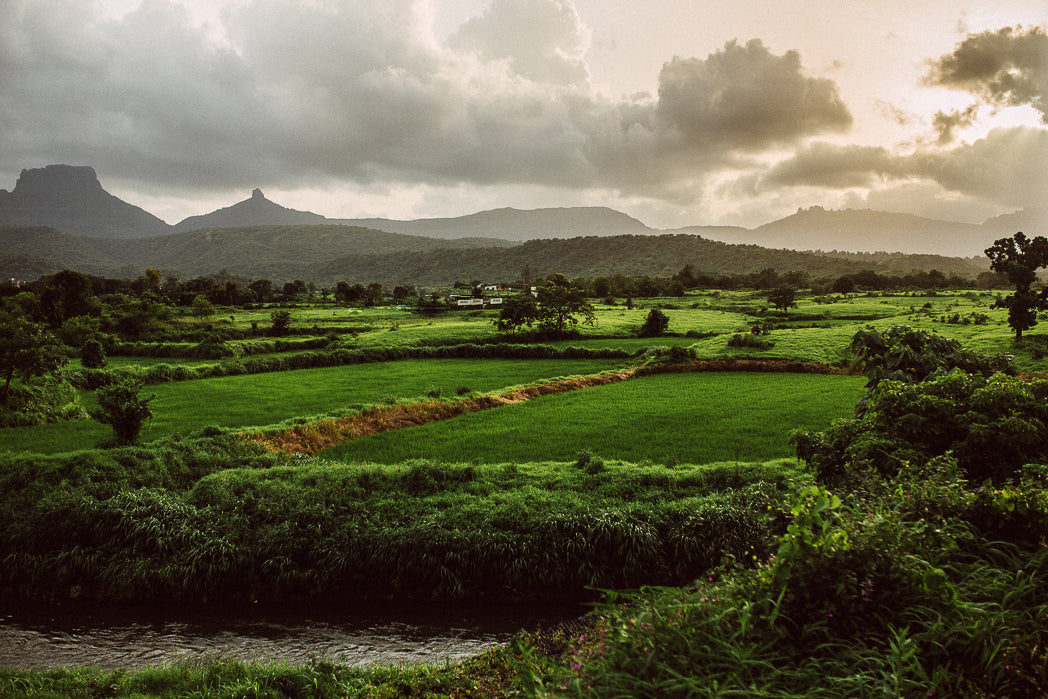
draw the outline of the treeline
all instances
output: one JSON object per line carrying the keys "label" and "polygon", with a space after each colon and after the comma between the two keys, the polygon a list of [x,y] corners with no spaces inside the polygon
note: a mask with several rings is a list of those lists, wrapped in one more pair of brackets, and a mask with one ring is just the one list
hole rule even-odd
{"label": "treeline", "polygon": [[858,291],[967,289],[972,288],[1008,288],[1009,282],[1005,275],[989,272],[982,273],[975,278],[933,270],[918,270],[903,274],[890,274],[867,270],[832,277],[812,275],[802,269],[780,272],[772,267],[749,273],[714,274],[697,270],[690,262],[674,275],[663,277],[614,275],[575,279],[572,283],[584,287],[592,298],[616,297],[631,298],[682,296],[687,292],[700,289],[731,290],[752,289],[766,291],[786,285],[799,289],[808,289],[816,296],[832,293],[850,293]]}

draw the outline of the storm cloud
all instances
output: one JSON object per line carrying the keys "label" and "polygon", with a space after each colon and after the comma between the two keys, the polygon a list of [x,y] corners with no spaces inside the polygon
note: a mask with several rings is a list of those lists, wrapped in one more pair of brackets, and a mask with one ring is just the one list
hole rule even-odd
{"label": "storm cloud", "polygon": [[971,92],[992,105],[1003,106],[1030,105],[1040,113],[1043,121],[1048,122],[1048,36],[1042,28],[1035,27],[1025,31],[1019,28],[1006,27],[996,31],[990,31],[970,36],[960,43],[952,53],[943,56],[933,63],[928,82]]}
{"label": "storm cloud", "polygon": [[[1029,206],[1043,197],[1046,129],[1027,125],[978,130],[1002,106],[1029,105],[1045,117],[1048,37],[1043,29],[1008,28],[972,34],[929,63],[913,60],[912,90],[943,86],[969,93],[974,105],[939,105],[919,115],[916,102],[861,101],[830,77],[845,78],[849,64],[823,52],[809,66],[807,51],[748,37],[732,39],[733,33],[664,49],[646,45],[648,81],[644,91],[615,96],[607,87],[607,67],[593,61],[617,41],[607,25],[591,30],[573,0],[478,0],[457,13],[435,0],[231,0],[214,4],[187,0],[1,0],[0,46],[0,186],[11,186],[21,168],[63,163],[95,166],[106,185],[117,180],[155,200],[179,196],[184,201],[258,188],[376,198],[397,207],[409,200],[473,206],[481,191],[488,206],[505,206],[504,194],[516,194],[516,206],[599,203],[678,215],[717,208],[726,217],[745,209],[766,220],[802,196],[828,206],[887,187],[935,185],[989,207]],[[676,22],[674,16],[629,5],[632,19],[658,26]],[[857,132],[868,136],[872,120],[908,135],[858,144]],[[857,119],[844,95],[867,108]],[[679,2],[657,6],[692,12],[690,4]],[[628,5],[607,1],[616,14]]]}
{"label": "storm cloud", "polygon": [[203,32],[175,2],[148,0],[118,20],[101,20],[83,0],[16,1],[0,32],[4,78],[0,99],[5,161],[17,167],[59,162],[91,163],[104,172],[132,174],[189,190],[269,182],[286,187],[346,178],[362,183],[521,183],[574,188],[608,187],[654,195],[693,183],[737,157],[771,147],[789,146],[815,134],[846,129],[852,120],[832,81],[808,77],[797,51],[777,55],[757,40],[741,45],[733,41],[705,58],[673,58],[660,71],[657,97],[612,99],[592,89],[583,58],[590,38],[567,0],[497,0],[441,43],[432,34],[426,3],[408,0],[368,3],[253,0],[224,13],[220,32]]}

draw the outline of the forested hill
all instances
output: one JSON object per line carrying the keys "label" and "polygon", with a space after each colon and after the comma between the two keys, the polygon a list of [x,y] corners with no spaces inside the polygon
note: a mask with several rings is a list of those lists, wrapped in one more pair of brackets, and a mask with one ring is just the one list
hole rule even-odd
{"label": "forested hill", "polygon": [[425,285],[449,284],[457,280],[515,281],[521,279],[526,268],[532,279],[560,272],[572,277],[627,275],[671,276],[690,263],[696,271],[711,274],[751,273],[765,269],[805,271],[819,278],[867,270],[896,273],[930,269],[971,277],[988,268],[986,260],[917,255],[835,256],[723,243],[687,234],[596,236],[563,239],[539,239],[520,244],[490,239],[441,240],[347,226],[307,225],[204,230],[135,240],[121,240],[75,237],[48,228],[0,227],[0,277],[31,280],[66,268],[102,276],[134,277],[151,267],[181,279],[212,275],[222,271],[250,278],[268,278],[277,283],[298,279],[329,285],[340,280]]}
{"label": "forested hill", "polygon": [[474,248],[513,245],[508,241],[493,239],[441,240],[341,225],[293,225],[201,230],[132,240],[120,240],[71,235],[46,227],[0,226],[0,279],[32,280],[67,268],[95,275],[119,278],[137,276],[149,267],[183,279],[214,274],[223,270],[244,276],[288,281],[308,273],[308,266],[347,255],[376,254],[397,254],[403,252],[467,247]]}
{"label": "forested hill", "polygon": [[522,278],[526,269],[532,279],[559,272],[572,278],[623,275],[671,276],[690,263],[697,272],[709,274],[751,273],[770,268],[780,271],[804,271],[816,277],[833,277],[865,270],[881,272],[905,272],[936,269],[944,273],[973,277],[989,268],[984,260],[940,257],[932,255],[885,255],[876,260],[851,259],[789,250],[775,250],[752,245],[732,245],[685,234],[667,234],[534,240],[510,248],[444,250],[378,255],[352,255],[310,266],[305,275],[319,283],[333,283],[338,280],[374,279],[386,283],[445,284],[455,280],[517,281]]}

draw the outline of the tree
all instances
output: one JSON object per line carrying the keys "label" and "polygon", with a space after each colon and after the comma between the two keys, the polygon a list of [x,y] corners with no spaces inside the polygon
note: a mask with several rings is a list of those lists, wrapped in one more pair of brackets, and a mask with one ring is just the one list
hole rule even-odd
{"label": "tree", "polygon": [[370,307],[381,303],[383,299],[383,287],[381,283],[373,282],[367,286],[367,293],[365,301],[366,306]]}
{"label": "tree", "polygon": [[833,292],[842,294],[846,294],[854,292],[856,286],[854,280],[850,277],[846,275],[841,275],[834,283],[832,287]]}
{"label": "tree", "polygon": [[102,343],[97,338],[91,338],[86,341],[81,350],[81,365],[86,368],[99,369],[104,368],[107,364],[107,357]]}
{"label": "tree", "polygon": [[6,405],[10,394],[12,381],[16,376],[23,381],[55,372],[68,361],[65,348],[54,335],[42,325],[31,321],[15,304],[9,303],[0,309],[0,373],[4,381],[3,391],[0,395],[0,405]]}
{"label": "tree", "polygon": [[525,326],[531,327],[538,318],[538,307],[535,299],[529,292],[520,295],[510,296],[506,298],[499,312],[499,317],[492,322],[500,332],[514,333]]}
{"label": "tree", "polygon": [[652,309],[649,313],[639,333],[639,337],[654,337],[662,334],[668,328],[669,322],[668,316],[659,309]]}
{"label": "tree", "polygon": [[1036,310],[1046,307],[1046,292],[1036,295],[1031,292],[1031,286],[1037,277],[1036,270],[1048,266],[1048,239],[1040,235],[1030,239],[1019,231],[1011,238],[998,239],[985,253],[990,260],[991,271],[1004,273],[1015,287],[1016,293],[1004,300],[1002,304],[1008,308],[1008,321],[1010,326],[1016,333],[1016,341],[1021,341],[1023,332],[1036,325]]}
{"label": "tree", "polygon": [[215,315],[216,311],[210,301],[202,295],[198,295],[193,300],[191,307],[191,313],[195,316],[202,318],[208,316]]}
{"label": "tree", "polygon": [[776,287],[768,293],[768,301],[775,307],[787,314],[789,308],[794,308],[797,306],[796,299],[797,288],[789,284],[784,284]]}
{"label": "tree", "polygon": [[118,446],[137,444],[144,422],[153,416],[149,403],[155,398],[155,394],[147,398],[143,398],[139,394],[143,386],[142,380],[129,378],[98,389],[97,394],[99,409],[92,413],[93,418],[112,427],[114,431],[115,441]]}
{"label": "tree", "polygon": [[66,269],[44,279],[45,285],[39,297],[41,311],[44,317],[52,327],[57,328],[68,318],[83,315],[97,315],[99,311],[98,304],[92,294],[92,283],[90,278],[82,273]]}
{"label": "tree", "polygon": [[282,293],[284,301],[291,301],[296,300],[300,297],[308,293],[308,288],[304,281],[298,279],[285,283],[282,288]]}
{"label": "tree", "polygon": [[595,325],[594,307],[588,303],[584,289],[575,285],[562,274],[558,273],[537,289],[538,309],[538,323],[544,331],[560,334],[564,333],[568,326],[574,326],[581,322],[588,325]]}
{"label": "tree", "polygon": [[253,281],[248,285],[248,289],[252,291],[255,295],[255,300],[260,303],[266,302],[272,300],[273,290],[273,285],[271,280],[263,278]]}
{"label": "tree", "polygon": [[289,333],[291,321],[291,315],[289,311],[283,310],[278,310],[271,313],[272,327],[269,334],[281,336]]}

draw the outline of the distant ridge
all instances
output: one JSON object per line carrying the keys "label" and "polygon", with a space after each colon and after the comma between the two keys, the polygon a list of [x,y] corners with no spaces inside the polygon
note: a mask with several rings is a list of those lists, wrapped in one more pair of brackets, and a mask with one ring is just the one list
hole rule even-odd
{"label": "distant ridge", "polygon": [[[85,166],[51,165],[43,168],[23,170],[13,191],[0,190],[0,226],[50,228],[96,244],[89,253],[69,258],[70,245],[32,234],[22,235],[15,249],[1,250],[12,263],[8,268],[32,272],[72,258],[84,266],[123,264],[174,265],[183,273],[220,259],[233,264],[252,258],[257,270],[297,259],[296,264],[313,264],[283,242],[275,243],[256,230],[252,244],[241,244],[242,236],[217,236],[240,251],[234,254],[214,245],[215,232],[277,227],[303,237],[302,250],[318,249],[326,260],[352,253],[380,253],[372,249],[344,249],[349,238],[331,231],[307,235],[308,227],[368,229],[427,241],[399,242],[393,247],[402,250],[432,250],[437,240],[447,247],[478,248],[537,240],[639,236],[648,237],[665,234],[624,213],[605,207],[578,207],[530,209],[499,208],[457,217],[399,220],[378,218],[330,219],[319,214],[287,208],[267,199],[259,188],[248,199],[210,213],[186,218],[174,226],[104,191],[93,168]],[[752,230],[728,226],[694,226],[667,232],[690,234],[725,243],[755,245],[770,249],[872,253],[882,252],[980,258],[993,241],[1021,230],[1031,235],[1048,234],[1048,207],[996,216],[980,225],[938,220],[911,215],[870,210],[827,210],[817,205]],[[174,232],[188,233],[195,230],[208,232],[194,251],[168,237]],[[166,238],[156,247],[129,246],[124,251],[116,240]],[[276,256],[272,260],[258,259],[252,250]],[[606,267],[615,267],[617,259],[603,260]],[[199,254],[205,247],[211,251],[208,256]]]}
{"label": "distant ridge", "polygon": [[649,234],[657,232],[640,221],[621,212],[605,207],[569,207],[526,210],[502,208],[452,218],[433,218],[405,221],[376,218],[362,219],[344,219],[339,222],[399,233],[440,238],[479,237],[493,237],[516,241],[551,238],[564,238],[642,234]]}
{"label": "distant ridge", "polygon": [[266,198],[260,189],[255,188],[250,198],[228,207],[207,214],[188,217],[173,227],[174,232],[184,232],[207,228],[234,228],[270,225],[286,226],[291,225],[316,225],[332,223],[326,217],[310,212],[300,211],[284,207]]}
{"label": "distant ridge", "polygon": [[36,169],[23,169],[13,191],[0,190],[0,225],[35,226],[51,227],[75,235],[91,237],[122,238],[139,238],[168,233],[172,231],[167,223],[140,208],[124,202],[103,189],[93,168],[86,166],[72,166],[58,164]]}
{"label": "distant ridge", "polygon": [[913,215],[869,210],[829,210],[815,206],[798,210],[795,214],[760,226],[752,231],[727,230],[720,233],[714,232],[710,236],[725,242],[758,244],[766,247],[805,250],[868,252],[886,251],[913,254],[925,253],[959,257],[980,256],[992,241],[992,235],[981,225],[929,219]]}

